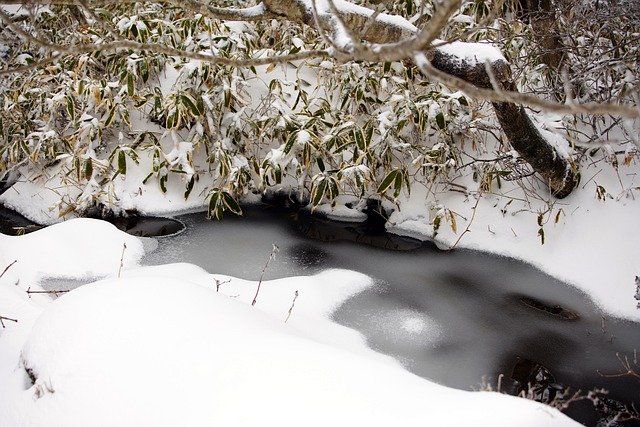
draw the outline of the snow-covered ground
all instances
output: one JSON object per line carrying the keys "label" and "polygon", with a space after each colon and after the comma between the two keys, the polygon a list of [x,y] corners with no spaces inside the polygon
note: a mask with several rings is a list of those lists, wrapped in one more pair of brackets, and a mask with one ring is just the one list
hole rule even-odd
{"label": "snow-covered ground", "polygon": [[[347,297],[371,285],[369,277],[349,271],[331,270],[309,277],[294,277],[263,283],[255,307],[251,306],[257,283],[214,275],[190,264],[138,267],[144,248],[143,242],[99,220],[75,219],[21,237],[0,236],[0,266],[11,265],[0,279],[0,314],[19,321],[5,320],[0,339],[0,424],[5,427],[32,426],[137,426],[344,425],[379,425],[571,426],[577,424],[552,408],[527,400],[490,392],[467,392],[446,388],[408,373],[396,361],[369,350],[356,332],[328,320],[333,308]],[[103,278],[53,300],[47,295],[25,293],[39,289],[38,280],[50,278]],[[302,297],[293,299],[297,290]]]}

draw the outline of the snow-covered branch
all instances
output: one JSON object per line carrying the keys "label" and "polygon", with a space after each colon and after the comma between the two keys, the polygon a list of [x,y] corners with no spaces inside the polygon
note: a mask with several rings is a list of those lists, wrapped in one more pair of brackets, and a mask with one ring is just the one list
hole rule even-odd
{"label": "snow-covered branch", "polygon": [[[210,18],[231,21],[252,21],[277,18],[277,16],[267,10],[263,3],[247,8],[221,8],[196,0],[160,0],[153,3],[168,4],[183,8]],[[89,7],[96,8],[126,4],[148,3],[147,0],[92,0],[85,2]],[[76,6],[80,4],[80,0],[36,0],[27,3],[31,6],[59,5],[60,6]],[[16,0],[0,0],[0,5],[16,5]]]}

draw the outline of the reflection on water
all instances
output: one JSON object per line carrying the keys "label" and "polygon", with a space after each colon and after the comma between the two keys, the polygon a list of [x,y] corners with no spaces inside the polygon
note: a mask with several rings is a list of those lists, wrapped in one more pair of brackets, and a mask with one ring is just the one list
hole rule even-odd
{"label": "reflection on water", "polygon": [[[640,349],[640,325],[603,316],[583,293],[520,261],[473,251],[440,252],[434,245],[383,233],[353,224],[339,224],[313,219],[301,214],[288,214],[274,208],[248,209],[243,218],[230,217],[221,222],[207,221],[204,214],[193,214],[180,217],[188,229],[179,235],[159,240],[158,249],[143,260],[146,265],[183,261],[197,264],[208,271],[257,281],[275,243],[281,248],[276,260],[270,263],[265,279],[312,274],[327,268],[344,268],[359,271],[374,278],[377,285],[347,300],[334,314],[335,321],[361,331],[372,348],[395,357],[414,373],[449,386],[467,390],[479,388],[484,379],[496,388],[500,374],[503,391],[514,392],[523,387],[516,379],[541,377],[549,387],[540,393],[554,393],[555,388],[570,387],[572,391],[608,388],[610,399],[640,406],[640,386],[637,379],[629,377],[607,378],[603,373],[618,373],[624,371],[616,354],[633,356],[634,349]],[[588,425],[596,425],[598,418],[591,404],[572,405],[568,413]],[[532,366],[530,376],[522,376],[523,366]]]}

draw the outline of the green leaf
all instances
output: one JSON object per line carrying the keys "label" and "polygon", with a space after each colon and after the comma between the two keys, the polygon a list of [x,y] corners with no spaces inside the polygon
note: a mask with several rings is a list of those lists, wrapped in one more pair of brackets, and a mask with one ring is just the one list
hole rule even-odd
{"label": "green leaf", "polygon": [[321,172],[324,172],[325,170],[325,166],[323,161],[319,156],[317,159],[317,163],[319,168]]}
{"label": "green leaf", "polygon": [[122,150],[120,150],[118,154],[118,169],[117,173],[119,174],[126,175],[127,164],[126,163],[126,153]]}
{"label": "green leaf", "polygon": [[369,125],[371,124],[369,122],[366,127],[365,144],[365,146],[368,150],[368,148],[371,144],[373,138],[374,130],[373,126]]}
{"label": "green leaf", "polygon": [[221,196],[221,192],[218,190],[212,193],[209,201],[208,210],[208,217],[210,218],[214,217],[219,220],[222,216],[222,207],[220,202]]}
{"label": "green leaf", "polygon": [[242,215],[242,210],[239,204],[236,199],[227,192],[225,191],[226,192],[222,192],[222,196],[224,204],[226,207],[228,209],[232,212],[237,215]]}
{"label": "green leaf", "polygon": [[129,126],[131,126],[131,123],[128,109],[125,104],[119,104],[118,107],[120,114],[121,117],[124,123],[125,123]]}
{"label": "green leaf", "polygon": [[276,184],[281,184],[282,182],[282,170],[279,165],[275,169],[275,174]]}
{"label": "green leaf", "polygon": [[191,177],[186,186],[186,190],[184,195],[184,199],[187,200],[189,196],[193,189],[195,181],[195,175]]}
{"label": "green leaf", "polygon": [[541,240],[541,244],[544,245],[545,241],[545,236],[543,228],[540,228],[538,231],[538,236],[540,236]]}
{"label": "green leaf", "polygon": [[90,158],[86,160],[85,165],[85,178],[87,181],[90,180],[93,174],[93,170],[92,159]]}
{"label": "green leaf", "polygon": [[394,181],[394,198],[396,198],[399,196],[402,189],[403,181],[404,181],[404,177],[402,172],[401,172],[396,175],[396,177]]}
{"label": "green leaf", "polygon": [[71,96],[65,96],[66,102],[66,107],[70,120],[75,120],[75,107],[73,99]]}
{"label": "green leaf", "polygon": [[113,17],[112,13],[106,9],[102,8],[96,8],[94,11],[96,14],[102,17],[106,20],[108,21],[112,21]]}
{"label": "green leaf", "polygon": [[287,141],[283,150],[284,154],[289,154],[295,143],[297,139],[298,133],[299,132],[295,132],[291,133]]}
{"label": "green leaf", "polygon": [[179,110],[177,109],[173,109],[167,117],[166,122],[166,127],[169,129],[176,127],[178,127],[180,122],[180,117]]}
{"label": "green leaf", "polygon": [[142,183],[144,186],[153,175],[153,172],[150,173],[146,176],[142,182]]}
{"label": "green leaf", "polygon": [[387,190],[392,184],[395,180],[399,172],[398,170],[392,170],[382,181],[378,187],[377,192],[379,194],[381,194],[387,191]]}
{"label": "green leaf", "polygon": [[385,62],[383,66],[383,73],[386,74],[391,70],[391,67],[392,63],[390,62]]}
{"label": "green leaf", "polygon": [[135,91],[134,80],[133,74],[129,73],[127,75],[127,92],[130,97],[134,95]]}
{"label": "green leaf", "polygon": [[446,121],[443,113],[441,112],[439,113],[438,113],[436,117],[436,121],[437,125],[440,130],[444,130],[446,127]]}
{"label": "green leaf", "polygon": [[147,59],[143,59],[139,64],[140,71],[140,75],[142,79],[142,80],[145,84],[148,81],[149,77],[149,66],[148,61]]}
{"label": "green leaf", "polygon": [[338,183],[333,177],[329,179],[328,188],[329,192],[327,198],[328,196],[328,199],[333,201],[339,194],[339,188]]}
{"label": "green leaf", "polygon": [[80,159],[75,157],[73,161],[74,167],[76,169],[77,179],[79,182],[81,179],[81,174]]}
{"label": "green leaf", "polygon": [[327,180],[324,178],[320,178],[319,181],[320,181],[314,188],[312,192],[312,207],[317,207],[322,200],[325,194],[327,187]]}
{"label": "green leaf", "polygon": [[109,111],[108,116],[105,122],[105,128],[110,126],[112,123],[115,116],[116,108],[116,106],[112,106],[112,107]]}
{"label": "green leaf", "polygon": [[188,108],[194,117],[198,117],[202,115],[202,111],[200,111],[197,105],[197,101],[189,94],[185,93],[180,94],[180,98],[184,106]]}
{"label": "green leaf", "polygon": [[357,147],[362,151],[366,151],[365,138],[365,137],[361,129],[358,128],[353,130],[354,138],[356,142]]}
{"label": "green leaf", "polygon": [[164,175],[160,177],[159,182],[160,187],[162,192],[165,193],[167,192],[166,184],[167,178],[168,180],[168,175]]}

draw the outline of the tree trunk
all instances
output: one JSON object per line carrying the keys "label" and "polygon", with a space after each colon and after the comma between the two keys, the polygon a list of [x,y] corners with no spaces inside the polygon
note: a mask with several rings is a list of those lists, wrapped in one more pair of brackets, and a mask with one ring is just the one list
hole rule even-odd
{"label": "tree trunk", "polygon": [[533,30],[534,35],[539,43],[541,52],[540,57],[540,61],[556,71],[558,71],[562,65],[565,50],[557,28],[555,14],[553,8],[552,0],[527,0],[527,4],[528,10],[527,15]]}
{"label": "tree trunk", "polygon": [[[563,198],[569,195],[577,184],[577,175],[574,166],[565,155],[559,151],[542,136],[522,106],[507,102],[492,102],[498,120],[504,133],[512,146],[548,184],[551,192],[556,198]],[[463,79],[468,82],[482,88],[494,88],[484,65],[480,63],[473,65],[436,50],[431,61],[432,65],[439,70]],[[504,91],[517,91],[516,85],[512,80],[510,67],[505,61],[499,60],[489,64],[498,83]]]}

